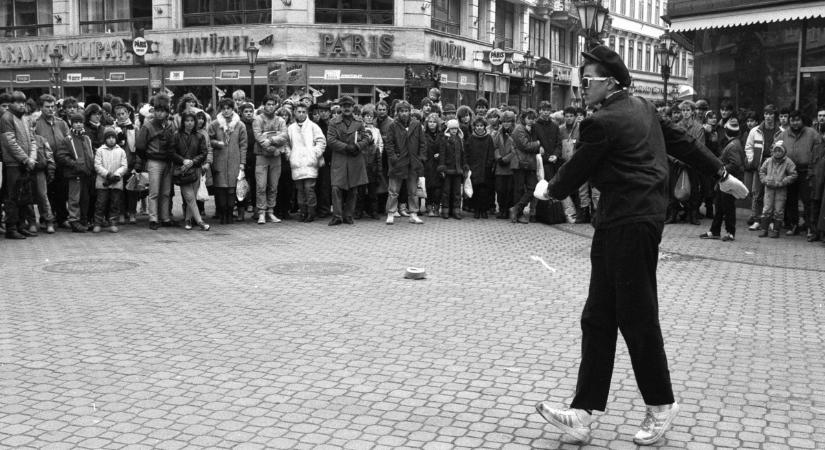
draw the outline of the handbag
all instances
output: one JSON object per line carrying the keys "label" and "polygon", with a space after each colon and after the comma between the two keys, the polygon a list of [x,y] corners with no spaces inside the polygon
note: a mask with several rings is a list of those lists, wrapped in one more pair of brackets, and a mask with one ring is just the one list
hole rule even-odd
{"label": "handbag", "polygon": [[678,176],[674,189],[674,197],[678,200],[682,202],[686,201],[690,198],[691,192],[690,178],[689,177],[686,169],[682,168]]}
{"label": "handbag", "polygon": [[198,174],[195,167],[191,167],[185,171],[181,166],[176,166],[173,170],[173,183],[177,185],[183,185],[190,184],[194,182],[198,179]]}
{"label": "handbag", "polygon": [[239,202],[244,200],[249,192],[249,184],[245,178],[242,178],[237,181],[236,188],[236,197]]}

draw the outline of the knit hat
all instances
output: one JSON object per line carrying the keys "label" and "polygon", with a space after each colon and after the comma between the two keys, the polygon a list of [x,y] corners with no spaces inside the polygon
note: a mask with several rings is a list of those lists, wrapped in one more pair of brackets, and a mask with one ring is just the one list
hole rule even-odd
{"label": "knit hat", "polygon": [[735,125],[731,122],[734,122],[730,120],[726,123],[725,128],[725,129],[734,132],[738,132],[741,130],[740,129],[737,123]]}
{"label": "knit hat", "polygon": [[104,129],[103,136],[104,140],[108,138],[110,136],[117,138],[117,133],[113,127],[108,126]]}
{"label": "knit hat", "polygon": [[446,125],[446,129],[448,130],[452,128],[459,129],[459,123],[457,119],[451,119],[447,121]]}
{"label": "knit hat", "polygon": [[773,150],[778,148],[779,150],[780,148],[784,155],[785,152],[786,154],[786,150],[784,146],[784,141],[780,140],[776,141],[775,141],[772,147],[772,151]]}
{"label": "knit hat", "polygon": [[511,122],[515,122],[516,118],[516,116],[514,112],[509,110],[505,111],[501,114],[501,121],[503,122],[507,121]]}
{"label": "knit hat", "polygon": [[456,113],[456,106],[453,104],[446,104],[443,109],[443,113],[445,114],[450,113]]}
{"label": "knit hat", "polygon": [[78,122],[83,123],[84,121],[84,116],[81,114],[77,112],[70,114],[69,119],[70,124],[73,123]]}

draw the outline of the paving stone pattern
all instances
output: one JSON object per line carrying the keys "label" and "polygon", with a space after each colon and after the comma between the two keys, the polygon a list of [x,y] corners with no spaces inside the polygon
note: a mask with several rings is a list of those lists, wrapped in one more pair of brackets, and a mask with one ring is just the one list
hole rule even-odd
{"label": "paving stone pattern", "polygon": [[[377,221],[360,221],[354,226],[298,223],[217,225],[209,232],[124,226],[120,234],[79,235],[62,232],[21,242],[0,241],[0,447],[69,448],[498,448],[575,448],[533,411],[536,401],[566,404],[574,392],[580,349],[579,316],[588,288],[589,225],[514,225],[502,220],[438,220],[417,227],[402,221],[391,227]],[[805,243],[803,238],[759,239],[741,224],[736,243],[698,240],[705,226],[676,225],[666,227],[659,270],[661,318],[675,391],[683,410],[660,448],[825,448],[825,360],[823,352],[825,247]],[[632,438],[644,414],[624,343],[620,341],[608,410],[597,416],[590,448],[633,449]],[[402,278],[407,266],[427,268],[428,278],[419,282]],[[556,272],[552,272],[530,256],[541,256]]]}

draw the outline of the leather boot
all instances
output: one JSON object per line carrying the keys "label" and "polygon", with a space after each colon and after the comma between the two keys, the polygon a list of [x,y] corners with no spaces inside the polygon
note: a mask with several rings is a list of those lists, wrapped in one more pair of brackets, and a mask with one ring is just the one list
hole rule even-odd
{"label": "leather boot", "polygon": [[776,220],[774,223],[774,229],[770,231],[770,238],[779,238],[783,223],[781,220]]}
{"label": "leather boot", "polygon": [[575,223],[578,224],[583,224],[590,223],[591,219],[590,208],[588,207],[584,207],[577,213]]}
{"label": "leather boot", "polygon": [[687,214],[687,222],[693,225],[701,225],[700,221],[696,218],[696,214],[693,210],[689,210]]}
{"label": "leather boot", "polygon": [[761,228],[760,226],[761,231],[758,237],[762,238],[767,237],[768,237],[769,233],[770,218],[762,218],[761,221]]}

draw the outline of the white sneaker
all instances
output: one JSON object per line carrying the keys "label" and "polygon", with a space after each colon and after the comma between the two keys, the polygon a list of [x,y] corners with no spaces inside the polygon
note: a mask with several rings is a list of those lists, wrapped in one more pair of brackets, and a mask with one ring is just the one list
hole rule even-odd
{"label": "white sneaker", "polygon": [[670,427],[673,420],[679,412],[679,406],[675,401],[667,410],[660,412],[655,412],[648,406],[645,417],[641,425],[641,428],[634,437],[634,442],[638,445],[652,445],[661,439]]}
{"label": "white sneaker", "polygon": [[281,221],[281,219],[280,219],[272,213],[270,212],[271,213],[267,213],[267,218],[270,222],[275,223],[280,223]]}
{"label": "white sneaker", "polygon": [[755,221],[751,226],[750,225],[748,229],[752,231],[756,231],[761,229],[760,223],[759,221]]}
{"label": "white sneaker", "polygon": [[425,222],[419,218],[417,213],[410,213],[409,222],[415,224],[422,224]]}
{"label": "white sneaker", "polygon": [[257,222],[257,224],[265,224],[266,222],[266,216],[264,213],[260,213]]}
{"label": "white sneaker", "polygon": [[394,224],[394,220],[395,214],[393,213],[388,213],[386,221],[387,226],[388,225],[392,225]]}
{"label": "white sneaker", "polygon": [[593,418],[586,411],[579,409],[569,409],[563,410],[551,408],[545,402],[541,402],[536,405],[537,412],[549,423],[568,435],[574,438],[578,443],[587,444],[591,441],[590,424]]}

